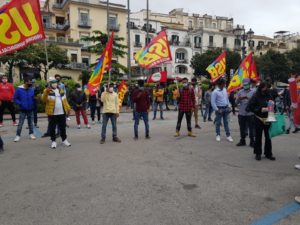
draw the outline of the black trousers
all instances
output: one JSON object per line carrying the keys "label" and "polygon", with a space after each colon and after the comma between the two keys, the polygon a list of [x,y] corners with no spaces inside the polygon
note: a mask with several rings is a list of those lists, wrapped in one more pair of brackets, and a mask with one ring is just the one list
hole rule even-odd
{"label": "black trousers", "polygon": [[271,157],[272,155],[272,143],[269,135],[269,131],[270,125],[266,125],[261,122],[258,118],[254,117],[255,133],[255,138],[254,153],[257,155],[262,155],[262,135],[264,132],[265,140],[264,151],[264,155],[267,157]]}
{"label": "black trousers", "polygon": [[250,141],[254,143],[254,125],[253,116],[243,116],[239,115],[238,118],[239,125],[240,129],[240,135],[242,142],[243,140],[244,142],[248,132],[249,132],[249,135]]}
{"label": "black trousers", "polygon": [[50,116],[48,117],[49,121],[49,127],[51,140],[54,141],[56,140],[56,129],[57,125],[59,127],[60,135],[63,141],[67,139],[66,130],[66,115],[64,114],[62,115],[56,115]]}
{"label": "black trousers", "polygon": [[185,115],[187,124],[188,131],[190,131],[191,133],[192,129],[191,122],[192,116],[192,112],[190,111],[186,112],[179,110],[178,113],[178,118],[177,122],[176,131],[180,131],[181,125],[182,120],[184,115]]}
{"label": "black trousers", "polygon": [[3,117],[4,111],[7,107],[10,112],[13,122],[17,121],[16,120],[15,111],[15,107],[13,102],[9,101],[2,101],[2,103],[0,107],[0,123],[4,122],[3,121]]}
{"label": "black trousers", "polygon": [[0,135],[0,149],[3,149],[3,146],[4,144],[2,139]]}

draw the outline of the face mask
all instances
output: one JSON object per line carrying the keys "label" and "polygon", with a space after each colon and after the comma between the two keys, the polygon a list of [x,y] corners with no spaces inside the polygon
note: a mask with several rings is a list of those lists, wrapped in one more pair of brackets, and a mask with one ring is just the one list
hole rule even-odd
{"label": "face mask", "polygon": [[183,87],[188,87],[188,83],[183,83]]}
{"label": "face mask", "polygon": [[77,91],[81,91],[81,88],[77,88]]}
{"label": "face mask", "polygon": [[139,90],[143,91],[144,89],[144,87],[139,87]]}
{"label": "face mask", "polygon": [[4,83],[7,83],[7,79],[2,79],[3,84]]}
{"label": "face mask", "polygon": [[59,86],[58,85],[57,83],[53,83],[52,85],[51,83],[51,87],[54,89],[55,89]]}
{"label": "face mask", "polygon": [[249,90],[250,89],[250,85],[244,85],[244,87],[242,87],[246,90]]}
{"label": "face mask", "polygon": [[109,89],[109,93],[110,91],[112,94],[113,90],[113,87],[110,87]]}

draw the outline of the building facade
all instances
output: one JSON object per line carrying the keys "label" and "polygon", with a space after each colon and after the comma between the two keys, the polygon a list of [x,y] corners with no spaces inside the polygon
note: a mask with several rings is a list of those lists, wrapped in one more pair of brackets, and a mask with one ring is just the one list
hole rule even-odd
{"label": "building facade", "polygon": [[[169,41],[171,53],[173,58],[172,62],[166,63],[147,72],[151,74],[165,69],[168,73],[169,78],[180,77],[187,77],[191,79],[194,73],[194,72],[190,65],[190,61],[195,54],[201,54],[210,49],[217,48],[230,49],[234,49],[235,43],[235,37],[232,32],[233,26],[233,19],[225,17],[215,17],[207,15],[200,16],[199,14],[189,14],[184,12],[183,9],[175,9],[167,14],[157,13],[150,11],[149,14],[149,25],[148,29],[149,33],[149,38],[148,42],[160,32],[166,29]],[[131,14],[131,47],[132,51],[131,58],[132,73],[133,77],[138,77],[142,78],[146,76],[145,71],[140,70],[133,58],[136,52],[137,52],[146,44],[147,10],[143,10]]]}

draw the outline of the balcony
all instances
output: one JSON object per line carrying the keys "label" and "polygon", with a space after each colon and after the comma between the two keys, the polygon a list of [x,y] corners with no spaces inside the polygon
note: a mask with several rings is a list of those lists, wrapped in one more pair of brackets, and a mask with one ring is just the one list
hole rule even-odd
{"label": "balcony", "polygon": [[81,28],[85,28],[90,29],[91,27],[91,23],[93,22],[89,19],[85,20],[79,20],[78,23],[78,27]]}
{"label": "balcony", "polygon": [[186,59],[175,59],[175,63],[186,64],[188,64],[188,60]]}
{"label": "balcony", "polygon": [[69,69],[79,70],[83,70],[88,68],[87,64],[85,63],[83,63],[71,62],[67,67],[71,68]]}
{"label": "balcony", "polygon": [[69,21],[67,21],[63,24],[56,24],[44,23],[43,25],[45,29],[51,29],[63,31],[67,31],[70,27],[70,25]]}
{"label": "balcony", "polygon": [[194,46],[194,48],[202,48],[202,43],[195,43]]}
{"label": "balcony", "polygon": [[120,30],[120,24],[110,24],[108,25],[109,27],[109,31],[114,32],[119,32]]}
{"label": "balcony", "polygon": [[78,42],[80,41],[73,41],[75,40],[71,38],[61,37],[63,36],[58,37],[54,37],[52,36],[51,38],[51,36],[46,39],[46,42],[51,43],[62,45],[69,46],[81,47],[83,45]]}
{"label": "balcony", "polygon": [[216,44],[212,42],[209,42],[208,47],[209,48],[216,48]]}
{"label": "balcony", "polygon": [[138,42],[135,42],[134,45],[134,47],[141,48],[142,47],[142,43]]}
{"label": "balcony", "polygon": [[[148,30],[149,33],[156,33],[156,29],[155,29],[151,27],[149,27]],[[146,31],[147,33],[147,29],[145,24],[142,28],[142,31]]]}
{"label": "balcony", "polygon": [[171,40],[169,41],[170,45],[175,46],[179,46],[180,42],[176,40],[171,41],[173,40]]}

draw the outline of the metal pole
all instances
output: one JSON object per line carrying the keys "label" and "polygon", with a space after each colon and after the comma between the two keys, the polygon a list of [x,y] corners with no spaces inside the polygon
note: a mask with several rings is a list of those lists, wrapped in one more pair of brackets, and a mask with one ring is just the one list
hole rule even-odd
{"label": "metal pole", "polygon": [[[109,19],[109,0],[107,0],[107,31],[108,41],[109,39],[110,34]],[[112,83],[111,82],[111,69],[109,69],[108,73],[109,79],[108,80],[108,84]]]}
{"label": "metal pole", "polygon": [[131,51],[130,34],[130,0],[127,0],[128,14],[127,28],[128,42],[128,54],[127,58],[128,58],[127,64],[128,70],[128,80],[131,80]]}
{"label": "metal pole", "polygon": [[[147,12],[146,21],[146,41],[145,45],[146,45],[150,42],[148,41],[149,35],[149,0],[146,0],[146,14]],[[146,77],[146,69],[144,69],[144,73]],[[147,73],[147,79],[149,74],[150,73]]]}
{"label": "metal pole", "polygon": [[[46,71],[48,76],[49,64],[48,53],[47,48],[46,39],[44,39],[45,54],[46,56],[46,66],[45,73]],[[45,77],[46,81],[48,78],[46,75]]]}

